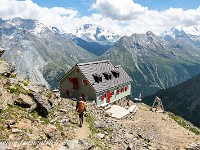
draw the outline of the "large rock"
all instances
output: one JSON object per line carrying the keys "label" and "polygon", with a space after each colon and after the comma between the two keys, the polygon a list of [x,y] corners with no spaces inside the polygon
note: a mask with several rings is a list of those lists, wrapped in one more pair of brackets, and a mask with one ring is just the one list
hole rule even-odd
{"label": "large rock", "polygon": [[20,105],[22,107],[27,108],[31,108],[31,110],[34,110],[36,108],[36,104],[30,96],[20,93],[18,98],[15,100],[15,104]]}
{"label": "large rock", "polygon": [[31,96],[37,104],[37,106],[35,110],[41,115],[43,116],[47,116],[51,109],[52,108],[51,103],[48,99],[43,99],[40,93],[36,92],[32,92],[34,93],[29,93],[29,96]]}

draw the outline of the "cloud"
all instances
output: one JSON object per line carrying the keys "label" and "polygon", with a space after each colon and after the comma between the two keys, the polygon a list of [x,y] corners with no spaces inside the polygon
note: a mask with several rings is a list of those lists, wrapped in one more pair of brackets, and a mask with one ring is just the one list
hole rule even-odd
{"label": "cloud", "polygon": [[34,19],[39,21],[47,26],[55,26],[67,32],[73,32],[77,28],[84,24],[89,23],[98,25],[106,28],[112,32],[120,34],[125,34],[129,35],[133,33],[144,33],[148,31],[152,31],[156,34],[159,34],[172,27],[180,26],[184,28],[190,28],[191,26],[200,27],[200,7],[194,9],[184,10],[180,8],[170,8],[164,11],[150,10],[146,7],[140,5],[131,0],[96,0],[91,6],[91,12],[97,12],[89,16],[84,16],[80,17],[78,10],[70,8],[54,7],[53,8],[41,7],[34,3],[30,0],[21,1],[13,0],[0,0],[1,3],[0,8],[0,17],[4,19],[9,19],[15,17],[20,17],[26,19]]}
{"label": "cloud", "polygon": [[78,11],[77,10],[67,9],[60,7],[54,7],[50,9],[53,10],[51,11],[59,15],[63,16],[72,17],[76,17],[78,15]]}
{"label": "cloud", "polygon": [[73,9],[67,9],[60,7],[55,7],[51,8],[41,7],[34,3],[30,0],[21,1],[11,0],[3,0],[1,1],[0,10],[0,17],[4,19],[8,19],[16,17],[20,17],[24,19],[32,19],[37,20],[42,23],[48,26],[56,26],[60,28],[63,28],[66,21],[77,16],[78,15],[78,11]]}
{"label": "cloud", "polygon": [[91,9],[98,9],[101,13],[102,14],[115,20],[131,20],[136,18],[141,14],[142,14],[149,10],[148,9],[147,7],[143,7],[140,5],[136,3],[135,3],[131,0],[122,0],[124,1],[118,0],[98,0],[92,5]]}
{"label": "cloud", "polygon": [[187,27],[185,28],[192,26],[199,26],[200,22],[200,6],[196,9],[182,10],[184,9],[178,8],[170,8],[166,10],[160,12],[156,10],[150,10],[146,7],[144,7],[138,4],[131,0],[96,0],[96,1],[93,5],[92,3],[91,9],[94,9],[98,11],[103,16],[111,19],[117,21],[118,24],[127,24],[124,28],[122,25],[120,29],[124,31],[124,33],[130,33],[137,32],[142,33],[146,32],[150,30],[158,34],[172,27],[178,26]]}

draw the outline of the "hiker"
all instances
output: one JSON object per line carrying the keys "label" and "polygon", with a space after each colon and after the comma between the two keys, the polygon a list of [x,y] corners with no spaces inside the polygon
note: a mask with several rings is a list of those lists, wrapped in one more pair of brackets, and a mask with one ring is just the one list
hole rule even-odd
{"label": "hiker", "polygon": [[82,127],[83,122],[84,110],[86,113],[86,109],[85,102],[84,102],[82,97],[80,97],[78,103],[77,101],[76,111],[80,112],[79,113],[79,117],[80,125],[78,126]]}

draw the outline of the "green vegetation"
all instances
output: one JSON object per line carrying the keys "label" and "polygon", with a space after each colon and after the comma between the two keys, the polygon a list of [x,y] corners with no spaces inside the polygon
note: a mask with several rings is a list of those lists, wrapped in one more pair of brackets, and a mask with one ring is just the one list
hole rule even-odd
{"label": "green vegetation", "polygon": [[0,96],[4,95],[3,94],[3,89],[0,89]]}
{"label": "green vegetation", "polygon": [[16,88],[12,86],[8,86],[8,88],[10,91],[10,93],[16,93],[17,91],[17,89]]}
{"label": "green vegetation", "polygon": [[10,86],[9,86],[6,88],[10,90],[10,93],[18,94],[22,93],[26,95],[30,92],[32,92],[30,90],[26,90],[21,86],[17,84],[16,85]]}
{"label": "green vegetation", "polygon": [[12,78],[16,78],[16,74],[14,73],[13,73],[9,76]]}
{"label": "green vegetation", "polygon": [[47,96],[50,100],[51,99],[53,95],[51,91],[49,90],[48,89]]}
{"label": "green vegetation", "polygon": [[86,122],[89,124],[90,130],[92,134],[96,134],[100,132],[97,128],[94,127],[94,122],[95,120],[94,115],[93,117],[90,113],[86,118]]}
{"label": "green vegetation", "polygon": [[86,121],[89,125],[89,126],[91,133],[89,137],[91,138],[89,139],[92,139],[95,144],[95,146],[96,146],[102,149],[107,150],[109,149],[107,141],[103,140],[103,139],[101,140],[95,135],[101,132],[105,132],[105,131],[109,133],[110,131],[110,129],[109,128],[105,128],[101,129],[101,130],[95,127],[94,124],[95,118],[92,114],[88,114],[87,118],[86,116]]}
{"label": "green vegetation", "polygon": [[192,124],[181,117],[176,115],[172,113],[168,113],[171,118],[173,119],[181,126],[198,135],[199,133],[200,135],[200,130],[196,127],[192,125]]}
{"label": "green vegetation", "polygon": [[24,86],[28,86],[29,83],[26,81],[23,82]]}

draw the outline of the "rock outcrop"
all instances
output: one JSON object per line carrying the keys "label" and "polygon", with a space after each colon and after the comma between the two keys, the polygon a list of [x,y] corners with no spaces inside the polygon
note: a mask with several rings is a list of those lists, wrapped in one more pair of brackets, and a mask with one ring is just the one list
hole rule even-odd
{"label": "rock outcrop", "polygon": [[5,51],[4,49],[0,47],[0,58]]}

